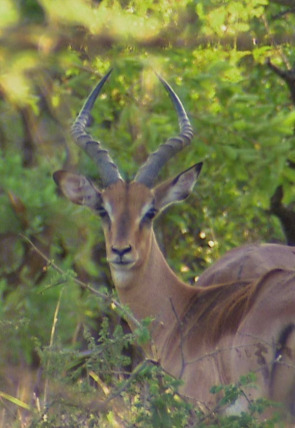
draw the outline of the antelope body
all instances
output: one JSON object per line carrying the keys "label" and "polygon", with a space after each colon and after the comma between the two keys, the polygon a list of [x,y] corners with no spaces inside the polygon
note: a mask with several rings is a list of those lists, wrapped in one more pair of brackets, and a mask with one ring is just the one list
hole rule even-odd
{"label": "antelope body", "polygon": [[178,97],[166,81],[159,77],[170,96],[178,115],[180,130],[179,135],[162,144],[156,152],[150,155],[132,182],[125,182],[106,150],[85,131],[94,102],[110,73],[110,71],[91,93],[72,127],[73,138],[96,162],[104,186],[100,190],[86,177],[64,171],[58,171],[53,175],[65,196],[75,203],[88,206],[101,217],[105,237],[107,258],[120,301],[129,306],[135,318],[139,321],[151,316],[151,343],[145,350],[148,356],[158,360],[164,369],[172,375],[183,380],[181,394],[196,403],[203,409],[212,410],[216,404],[217,397],[209,392],[212,385],[237,382],[241,375],[254,371],[257,375],[258,387],[246,391],[246,397],[237,404],[238,410],[246,409],[248,400],[260,397],[270,398],[283,403],[291,414],[295,416],[295,248],[277,244],[252,245],[232,250],[201,275],[196,287],[189,286],[180,280],[168,265],[158,245],[153,229],[153,219],[168,206],[183,200],[191,193],[203,164],[198,163],[175,177],[155,186],[154,182],[161,167],[180,150],[190,143],[193,133],[188,117]]}

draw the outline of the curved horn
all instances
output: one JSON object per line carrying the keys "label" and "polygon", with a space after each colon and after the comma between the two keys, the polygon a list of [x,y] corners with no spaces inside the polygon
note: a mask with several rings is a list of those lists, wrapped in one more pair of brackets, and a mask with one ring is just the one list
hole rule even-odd
{"label": "curved horn", "polygon": [[193,130],[185,110],[179,98],[171,87],[161,76],[157,75],[159,79],[169,94],[172,101],[177,112],[180,131],[178,135],[169,139],[163,144],[155,152],[150,155],[147,160],[140,168],[134,180],[145,185],[150,188],[153,187],[155,179],[163,165],[178,152],[191,143],[193,135]]}
{"label": "curved horn", "polygon": [[74,141],[94,160],[98,167],[100,176],[105,187],[106,187],[122,178],[117,167],[112,160],[107,150],[101,147],[101,143],[93,139],[91,135],[87,133],[85,129],[89,123],[91,109],[92,109],[96,99],[100,92],[105,82],[108,78],[112,71],[112,68],[100,81],[90,94],[71,128],[71,131]]}

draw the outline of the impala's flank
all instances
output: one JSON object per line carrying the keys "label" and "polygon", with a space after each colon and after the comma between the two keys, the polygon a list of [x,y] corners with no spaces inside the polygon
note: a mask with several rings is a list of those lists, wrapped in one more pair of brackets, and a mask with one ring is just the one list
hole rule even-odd
{"label": "impala's flank", "polygon": [[215,384],[237,382],[240,376],[251,371],[257,372],[258,388],[246,391],[247,398],[236,403],[239,410],[246,409],[249,400],[262,396],[281,401],[294,417],[295,413],[295,248],[281,245],[251,245],[233,250],[202,274],[197,287],[192,287],[182,282],[169,267],[157,243],[153,229],[153,220],[167,206],[184,200],[191,193],[203,165],[198,163],[171,179],[155,185],[156,178],[162,166],[175,154],[190,144],[193,134],[188,117],[178,97],[166,81],[158,77],[170,96],[177,113],[180,128],[179,135],[169,139],[150,155],[140,169],[132,182],[125,182],[106,150],[85,131],[94,102],[110,72],[101,81],[90,95],[72,127],[74,141],[89,154],[97,165],[103,185],[102,190],[84,176],[61,171],[55,172],[54,177],[65,196],[75,203],[88,206],[101,217],[105,237],[107,257],[114,283],[121,301],[128,305],[138,320],[150,317],[154,320],[151,327],[152,345],[146,349],[147,354],[158,359],[163,368],[176,377],[183,378],[182,394],[198,404],[204,409],[212,409],[216,404],[216,397],[209,392],[211,386]]}

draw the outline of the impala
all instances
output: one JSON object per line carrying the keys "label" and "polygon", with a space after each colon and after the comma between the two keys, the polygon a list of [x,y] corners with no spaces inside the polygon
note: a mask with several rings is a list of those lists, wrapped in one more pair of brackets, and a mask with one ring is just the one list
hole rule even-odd
{"label": "impala", "polygon": [[180,130],[179,135],[169,139],[150,155],[131,182],[124,181],[108,152],[86,132],[92,107],[111,71],[109,71],[94,89],[85,103],[72,128],[72,135],[75,142],[91,156],[97,165],[102,183],[101,190],[86,177],[61,170],[54,173],[54,178],[65,196],[75,203],[88,206],[101,217],[105,237],[107,258],[120,301],[129,306],[135,318],[139,321],[151,316],[151,344],[144,349],[148,356],[157,360],[165,370],[174,376],[183,380],[181,394],[205,410],[212,410],[219,398],[209,392],[211,385],[237,382],[242,375],[252,371],[257,374],[258,388],[247,388],[244,397],[239,399],[234,411],[244,410],[250,400],[260,397],[265,397],[282,402],[293,416],[295,415],[295,248],[277,244],[251,245],[232,250],[201,275],[196,286],[190,286],[181,281],[169,267],[158,245],[153,228],[153,219],[169,205],[183,201],[191,192],[203,165],[198,163],[176,176],[155,186],[155,181],[161,167],[180,150],[189,145],[193,136],[192,128],[184,108],[177,95],[165,80],[159,77],[170,97],[177,112]]}

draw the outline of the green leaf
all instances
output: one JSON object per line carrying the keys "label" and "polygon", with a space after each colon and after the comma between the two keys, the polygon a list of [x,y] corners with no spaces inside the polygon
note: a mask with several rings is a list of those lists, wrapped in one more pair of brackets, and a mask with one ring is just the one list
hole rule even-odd
{"label": "green leaf", "polygon": [[22,401],[2,391],[0,391],[0,397],[4,398],[4,399],[9,401],[17,406],[22,408],[28,410],[32,411],[32,409],[29,405]]}

